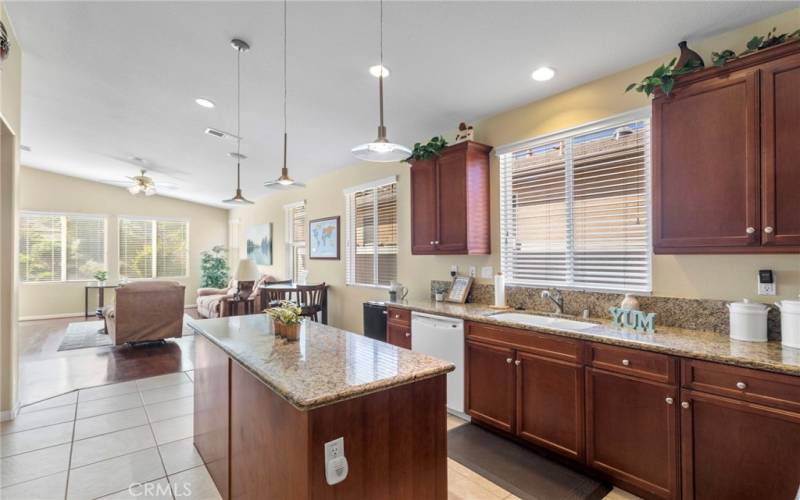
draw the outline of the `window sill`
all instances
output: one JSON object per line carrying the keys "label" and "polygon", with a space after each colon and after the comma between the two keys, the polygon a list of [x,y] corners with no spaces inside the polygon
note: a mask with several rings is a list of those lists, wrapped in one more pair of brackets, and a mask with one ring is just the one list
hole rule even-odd
{"label": "window sill", "polygon": [[374,289],[389,290],[391,286],[385,285],[362,284],[358,283],[346,283],[346,286],[350,287],[361,288],[369,288]]}

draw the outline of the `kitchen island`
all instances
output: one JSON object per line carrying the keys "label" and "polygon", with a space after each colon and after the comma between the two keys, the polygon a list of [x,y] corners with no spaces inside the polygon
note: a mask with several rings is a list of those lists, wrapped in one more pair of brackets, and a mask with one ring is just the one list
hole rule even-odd
{"label": "kitchen island", "polygon": [[[307,321],[302,324],[299,340],[291,342],[274,335],[273,322],[263,314],[192,321],[188,325],[196,331],[194,442],[223,499],[392,498],[421,498],[444,499],[447,495],[445,375],[454,368],[452,364],[325,325]],[[340,467],[326,474],[325,444],[342,437],[348,468],[346,478],[330,485],[328,479],[342,473]]]}

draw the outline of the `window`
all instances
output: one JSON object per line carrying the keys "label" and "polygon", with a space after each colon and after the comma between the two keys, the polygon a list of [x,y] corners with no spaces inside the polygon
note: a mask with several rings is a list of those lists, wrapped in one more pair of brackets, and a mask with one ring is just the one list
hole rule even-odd
{"label": "window", "polygon": [[286,220],[287,264],[288,273],[292,280],[298,282],[302,281],[301,278],[306,272],[306,219],[305,202],[299,202],[285,206]]}
{"label": "window", "polygon": [[119,276],[136,279],[184,277],[188,275],[188,222],[178,220],[160,220],[119,218]]}
{"label": "window", "polygon": [[20,279],[24,282],[46,282],[91,280],[96,271],[105,270],[105,234],[106,222],[104,216],[53,214],[30,212],[23,212],[20,221],[19,248],[19,267]]}
{"label": "window", "polygon": [[647,292],[651,290],[650,213],[649,180],[649,120],[642,110],[623,117],[602,122],[539,140],[499,149],[501,180],[501,267],[508,282],[522,285],[570,287],[588,289]]}
{"label": "window", "polygon": [[392,177],[346,190],[346,283],[353,285],[376,286],[386,286],[397,277],[397,186],[396,177]]}

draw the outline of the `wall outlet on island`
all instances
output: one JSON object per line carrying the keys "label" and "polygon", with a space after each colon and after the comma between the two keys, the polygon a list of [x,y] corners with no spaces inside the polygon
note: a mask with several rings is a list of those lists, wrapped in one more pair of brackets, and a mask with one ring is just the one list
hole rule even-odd
{"label": "wall outlet on island", "polygon": [[325,472],[326,480],[329,485],[335,485],[342,481],[347,477],[348,471],[348,463],[344,453],[344,444],[343,437],[341,437],[325,443],[324,447],[325,451]]}

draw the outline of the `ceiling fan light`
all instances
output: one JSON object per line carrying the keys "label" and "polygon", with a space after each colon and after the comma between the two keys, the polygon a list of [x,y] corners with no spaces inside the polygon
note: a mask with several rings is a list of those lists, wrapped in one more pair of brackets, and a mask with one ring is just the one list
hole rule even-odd
{"label": "ceiling fan light", "polygon": [[147,186],[144,190],[144,194],[147,196],[151,196],[156,194],[156,190],[154,186],[150,185],[152,186]]}
{"label": "ceiling fan light", "polygon": [[131,195],[137,195],[139,194],[141,190],[141,186],[139,184],[135,184],[136,185],[129,186],[127,189]]}

